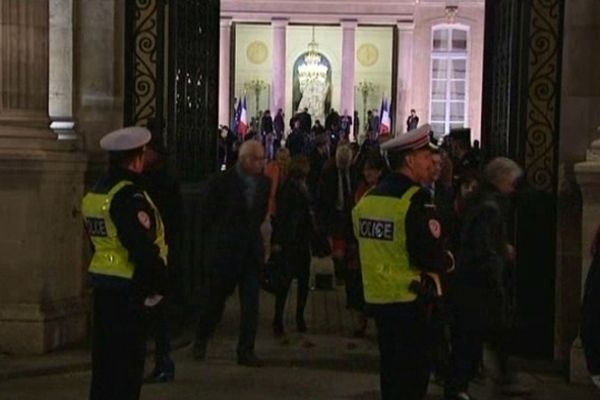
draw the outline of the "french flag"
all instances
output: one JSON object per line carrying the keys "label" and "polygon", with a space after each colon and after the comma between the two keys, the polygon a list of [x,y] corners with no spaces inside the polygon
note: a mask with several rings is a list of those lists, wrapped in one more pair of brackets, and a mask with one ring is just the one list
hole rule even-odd
{"label": "french flag", "polygon": [[237,129],[238,134],[242,136],[240,137],[243,139],[248,131],[249,126],[248,121],[248,119],[246,97],[244,96],[242,100],[240,101],[241,103],[241,109],[239,115],[239,121]]}
{"label": "french flag", "polygon": [[233,111],[233,116],[231,119],[231,123],[229,126],[232,132],[237,134],[239,123],[240,125],[240,114],[242,110],[242,99],[239,99]]}
{"label": "french flag", "polygon": [[380,117],[380,125],[379,134],[383,136],[389,135],[391,130],[391,120],[389,110],[389,103],[386,97],[382,102]]}

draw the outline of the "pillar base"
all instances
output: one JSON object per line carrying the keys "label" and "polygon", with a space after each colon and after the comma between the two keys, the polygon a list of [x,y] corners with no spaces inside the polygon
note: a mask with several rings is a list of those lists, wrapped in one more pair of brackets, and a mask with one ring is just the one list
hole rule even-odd
{"label": "pillar base", "polygon": [[42,354],[70,343],[79,341],[86,337],[88,328],[89,302],[84,299],[70,299],[43,304],[0,304],[0,352],[14,354]]}
{"label": "pillar base", "polygon": [[590,375],[588,371],[583,348],[582,345],[581,340],[578,336],[573,343],[571,347],[570,355],[569,372],[569,380],[571,383],[588,384],[592,384],[590,379]]}
{"label": "pillar base", "polygon": [[0,176],[2,199],[0,206],[0,289],[0,351],[18,354],[37,354],[46,352],[66,344],[85,338],[87,326],[87,303],[81,299],[85,297],[86,263],[83,251],[85,243],[81,211],[81,201],[83,194],[83,183],[87,160],[85,155],[74,148],[70,142],[51,140],[52,134],[46,129],[46,137],[37,140],[34,135],[18,138],[19,129],[15,129],[11,135],[0,131]]}

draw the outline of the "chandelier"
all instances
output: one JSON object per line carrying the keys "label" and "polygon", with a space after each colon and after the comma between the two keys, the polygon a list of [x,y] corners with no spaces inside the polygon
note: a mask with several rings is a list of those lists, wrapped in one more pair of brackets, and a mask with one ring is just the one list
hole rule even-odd
{"label": "chandelier", "polygon": [[300,86],[303,87],[308,83],[318,82],[324,84],[327,80],[328,67],[322,63],[321,57],[318,51],[318,44],[315,40],[314,33],[314,26],[312,29],[312,39],[310,43],[308,43],[308,51],[304,57],[304,61],[298,68],[298,75]]}

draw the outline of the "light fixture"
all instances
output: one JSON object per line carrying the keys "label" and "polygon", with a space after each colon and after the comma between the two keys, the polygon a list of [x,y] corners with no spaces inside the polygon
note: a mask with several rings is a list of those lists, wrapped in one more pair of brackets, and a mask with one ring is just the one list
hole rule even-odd
{"label": "light fixture", "polygon": [[454,23],[458,10],[458,1],[456,0],[447,0],[446,3],[445,10],[446,18],[449,24],[450,23]]}
{"label": "light fixture", "polygon": [[310,43],[308,43],[308,49],[304,57],[304,61],[298,68],[298,77],[300,86],[303,87],[310,82],[317,81],[324,84],[327,82],[327,73],[329,68],[324,64],[322,62],[321,57],[318,51],[318,44],[315,40],[315,29],[313,25],[312,30],[312,39]]}
{"label": "light fixture", "polygon": [[446,17],[449,23],[454,23],[456,14],[457,14],[458,6],[446,6],[445,10],[446,14]]}

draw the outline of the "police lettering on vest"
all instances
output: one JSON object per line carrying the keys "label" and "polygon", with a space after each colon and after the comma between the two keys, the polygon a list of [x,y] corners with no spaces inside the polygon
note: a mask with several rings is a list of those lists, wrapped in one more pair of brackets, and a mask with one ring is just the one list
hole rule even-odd
{"label": "police lettering on vest", "polygon": [[87,231],[90,236],[94,236],[107,237],[108,235],[105,219],[99,218],[87,217],[89,218],[85,218],[85,224]]}
{"label": "police lettering on vest", "polygon": [[394,241],[394,221],[379,220],[364,218],[359,218],[359,237],[364,238],[377,240]]}

